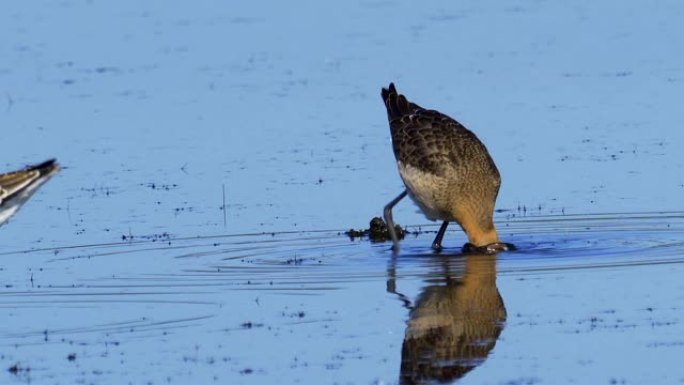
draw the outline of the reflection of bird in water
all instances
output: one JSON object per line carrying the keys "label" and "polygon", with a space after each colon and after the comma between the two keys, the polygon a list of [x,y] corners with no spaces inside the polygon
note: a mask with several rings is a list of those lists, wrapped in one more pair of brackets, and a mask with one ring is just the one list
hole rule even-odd
{"label": "reflection of bird in water", "polygon": [[5,222],[20,208],[22,204],[28,200],[38,187],[59,171],[59,166],[54,159],[35,165],[29,166],[22,170],[0,174],[0,225]]}
{"label": "reflection of bird in water", "polygon": [[452,118],[437,111],[425,109],[409,101],[397,92],[393,83],[388,89],[382,89],[382,97],[387,110],[393,147],[400,175],[407,189],[385,207],[384,214],[394,242],[394,251],[398,250],[398,240],[393,232],[392,207],[408,194],[416,203],[429,220],[443,220],[443,222],[433,243],[433,249],[440,250],[442,239],[450,221],[456,221],[467,234],[471,249],[479,248],[486,252],[506,250],[511,246],[500,242],[493,221],[493,212],[500,185],[500,175],[486,148],[474,134]]}
{"label": "reflection of bird in water", "polygon": [[443,273],[447,284],[428,286],[424,288],[410,314],[402,348],[401,384],[418,384],[436,381],[444,382],[457,380],[477,366],[483,363],[494,346],[503,329],[506,318],[505,306],[496,286],[496,255],[466,255],[465,273],[462,278],[451,278],[448,271]]}

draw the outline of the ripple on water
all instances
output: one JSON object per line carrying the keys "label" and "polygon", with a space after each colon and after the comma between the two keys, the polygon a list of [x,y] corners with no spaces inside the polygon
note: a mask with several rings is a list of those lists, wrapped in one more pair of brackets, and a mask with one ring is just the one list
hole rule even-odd
{"label": "ripple on water", "polygon": [[[595,374],[622,349],[653,355],[682,353],[680,314],[684,290],[678,279],[684,260],[684,212],[567,216],[535,216],[498,221],[502,239],[516,244],[520,250],[491,257],[468,257],[459,253],[465,237],[454,229],[446,236],[446,252],[435,255],[429,248],[437,226],[409,227],[416,232],[403,242],[401,255],[393,257],[387,244],[353,240],[334,230],[156,239],[1,253],[0,307],[6,310],[6,322],[0,330],[0,346],[11,348],[4,358],[5,364],[40,365],[49,370],[62,364],[61,359],[77,351],[81,369],[63,369],[61,376],[67,379],[84,372],[106,371],[116,378],[147,374],[149,364],[160,368],[158,379],[173,376],[178,367],[193,364],[186,369],[239,378],[247,368],[265,381],[330,373],[376,373],[385,380],[411,382],[415,376],[436,376],[435,367],[415,361],[427,354],[434,354],[433,363],[461,362],[450,374],[475,382],[494,372],[478,365],[485,363],[496,368],[494,377],[506,382],[523,368],[539,378],[554,378],[554,373],[541,371],[535,363],[557,368],[583,362]],[[462,312],[434,313],[441,306],[450,309],[468,308],[490,302],[492,311],[478,323],[491,325],[475,340],[463,339],[458,325],[469,325]],[[439,341],[467,341],[481,347],[464,356],[453,356],[454,344],[431,345],[432,322],[447,322]],[[544,356],[561,344],[588,340],[596,343],[604,342],[596,353],[571,350],[550,361]],[[290,347],[287,354],[279,354],[271,348],[275,343]],[[109,354],[114,352],[128,364],[125,370]],[[207,363],[218,361],[226,363],[228,371]],[[633,378],[640,378],[642,370],[625,371]],[[624,337],[636,332],[639,337]]]}

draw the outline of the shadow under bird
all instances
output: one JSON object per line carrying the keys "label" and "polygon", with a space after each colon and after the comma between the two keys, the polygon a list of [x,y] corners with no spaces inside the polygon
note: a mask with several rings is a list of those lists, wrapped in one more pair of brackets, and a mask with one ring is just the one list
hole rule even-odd
{"label": "shadow under bird", "polygon": [[0,225],[6,222],[10,217],[16,213],[19,209],[37,190],[41,185],[58,172],[60,168],[55,159],[52,159],[45,162],[35,165],[27,167],[21,170],[0,174]]}
{"label": "shadow under bird", "polygon": [[449,222],[457,222],[469,238],[463,250],[489,253],[513,249],[513,245],[500,242],[493,220],[494,207],[501,181],[499,171],[483,143],[469,130],[452,118],[435,110],[425,109],[407,100],[405,96],[398,93],[392,82],[387,89],[383,88],[381,95],[387,110],[393,148],[400,175],[407,189],[385,206],[384,214],[393,242],[393,250],[398,253],[399,243],[395,233],[391,209],[408,194],[429,220],[443,220],[432,246],[437,251],[442,250],[442,241]]}

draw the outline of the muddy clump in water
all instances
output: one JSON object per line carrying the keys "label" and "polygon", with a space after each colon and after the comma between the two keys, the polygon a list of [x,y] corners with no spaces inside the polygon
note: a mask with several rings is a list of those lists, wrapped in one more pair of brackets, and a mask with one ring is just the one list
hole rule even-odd
{"label": "muddy clump in water", "polygon": [[[382,218],[378,217],[374,217],[369,224],[369,228],[360,230],[351,229],[345,233],[352,241],[356,238],[368,237],[373,242],[378,242],[391,241],[391,238],[388,227]],[[405,236],[405,230],[399,225],[395,223],[395,232],[398,239],[403,239]]]}

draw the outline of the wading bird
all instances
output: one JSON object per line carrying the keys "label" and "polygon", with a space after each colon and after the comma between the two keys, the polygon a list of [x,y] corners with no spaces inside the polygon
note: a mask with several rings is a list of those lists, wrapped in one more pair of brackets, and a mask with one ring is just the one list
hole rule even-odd
{"label": "wading bird", "polygon": [[442,240],[449,222],[457,222],[468,236],[468,243],[463,247],[464,251],[493,252],[511,249],[513,245],[500,242],[493,221],[493,212],[501,181],[497,167],[482,142],[469,130],[452,118],[435,110],[428,110],[408,101],[404,96],[398,93],[392,82],[387,89],[383,88],[381,95],[387,110],[393,148],[400,175],[407,189],[385,206],[384,214],[393,242],[393,250],[398,253],[399,245],[395,232],[391,209],[408,194],[429,220],[443,220],[432,246],[437,251],[442,250]]}
{"label": "wading bird", "polygon": [[0,174],[0,225],[7,221],[31,196],[36,190],[52,176],[58,172],[60,168],[55,159],[52,159],[37,165],[29,166],[21,170],[2,174]]}

